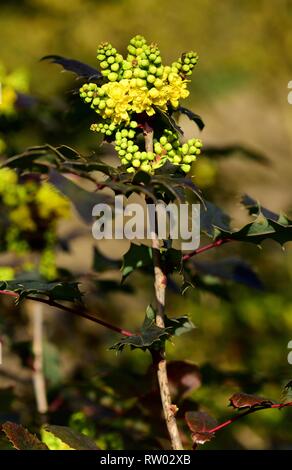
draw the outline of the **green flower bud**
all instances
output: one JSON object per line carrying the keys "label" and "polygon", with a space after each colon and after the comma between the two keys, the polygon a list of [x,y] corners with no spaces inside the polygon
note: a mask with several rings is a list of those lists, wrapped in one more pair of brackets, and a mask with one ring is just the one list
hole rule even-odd
{"label": "green flower bud", "polygon": [[189,164],[183,164],[182,163],[181,168],[185,173],[188,173],[190,171],[191,167]]}
{"label": "green flower bud", "polygon": [[140,167],[141,162],[139,161],[141,160],[136,159],[135,158],[132,162],[133,167],[136,168]]}
{"label": "green flower bud", "polygon": [[181,161],[181,157],[179,155],[175,155],[173,158],[173,163],[175,164],[179,164]]}
{"label": "green flower bud", "polygon": [[148,75],[147,78],[148,83],[154,84],[153,83],[155,82],[156,78],[154,75]]}
{"label": "green flower bud", "polygon": [[117,72],[118,71],[120,66],[119,65],[118,63],[114,63],[111,65],[111,69],[113,72]]}
{"label": "green flower bud", "polygon": [[116,72],[112,72],[110,73],[109,73],[108,77],[109,81],[113,82],[117,81],[118,77],[118,74]]}
{"label": "green flower bud", "polygon": [[187,155],[183,157],[183,162],[187,164],[188,164],[192,163],[193,159],[194,158],[190,155]]}
{"label": "green flower bud", "polygon": [[124,74],[123,75],[124,78],[127,79],[131,79],[132,77],[132,70],[125,70]]}
{"label": "green flower bud", "polygon": [[128,167],[126,171],[129,173],[134,173],[135,171],[135,169],[133,167],[129,167],[129,169]]}

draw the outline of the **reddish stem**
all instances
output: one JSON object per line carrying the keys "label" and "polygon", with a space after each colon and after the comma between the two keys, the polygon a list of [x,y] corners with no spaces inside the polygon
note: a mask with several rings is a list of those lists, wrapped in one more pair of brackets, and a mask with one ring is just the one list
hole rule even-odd
{"label": "reddish stem", "polygon": [[209,250],[220,246],[228,242],[234,241],[232,240],[234,239],[223,238],[221,239],[219,239],[209,244],[199,248],[183,256],[183,261],[187,261],[192,257],[199,254]]}
{"label": "reddish stem", "polygon": [[[121,334],[128,337],[135,335],[131,332],[120,328],[104,321],[85,311],[75,309],[61,304],[49,299],[45,299],[28,295],[26,299],[37,301],[73,314],[92,321],[106,328]],[[0,290],[0,294],[8,295],[17,298],[20,296],[16,293],[11,291],[5,290]]]}
{"label": "reddish stem", "polygon": [[289,407],[292,406],[292,402],[286,402],[288,403],[273,404],[270,406],[266,406],[254,408],[251,408],[242,413],[235,416],[224,422],[209,430],[207,431],[211,434],[213,434],[222,429],[226,427],[245,416],[246,416],[260,410],[273,408],[274,409],[281,409],[285,407]]}

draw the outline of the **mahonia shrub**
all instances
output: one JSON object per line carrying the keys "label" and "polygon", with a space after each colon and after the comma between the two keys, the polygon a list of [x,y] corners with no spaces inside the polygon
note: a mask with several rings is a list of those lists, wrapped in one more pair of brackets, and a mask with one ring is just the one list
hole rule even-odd
{"label": "mahonia shrub", "polygon": [[[151,247],[131,242],[129,249],[119,261],[105,256],[94,246],[92,270],[84,275],[65,274],[53,282],[18,277],[16,281],[9,281],[9,272],[3,273],[0,292],[14,297],[17,302],[27,299],[45,304],[91,321],[121,336],[110,348],[120,352],[127,348],[150,352],[152,363],[151,371],[157,375],[156,388],[152,388],[149,372],[139,384],[144,394],[128,397],[122,402],[119,394],[113,394],[112,383],[101,377],[91,385],[95,401],[98,389],[103,399],[97,404],[100,428],[109,427],[104,436],[97,436],[87,415],[75,410],[69,421],[70,428],[53,425],[43,425],[40,434],[42,442],[19,425],[9,422],[2,425],[1,430],[17,449],[75,449],[122,448],[121,436],[116,434],[117,428],[110,426],[114,416],[132,436],[141,432],[140,423],[131,424],[146,406],[143,418],[149,422],[149,404],[156,412],[155,394],[160,398],[169,439],[173,449],[180,450],[193,444],[193,448],[208,442],[221,430],[247,415],[268,408],[273,410],[292,406],[292,380],[285,385],[280,402],[243,392],[233,393],[228,402],[239,413],[220,424],[185,396],[198,388],[203,380],[196,365],[184,360],[166,362],[166,341],[190,331],[195,327],[187,315],[176,317],[170,315],[165,301],[167,285],[176,293],[185,293],[187,289],[200,289],[223,299],[229,297],[224,281],[239,282],[255,289],[261,289],[261,283],[256,274],[244,260],[231,257],[198,262],[197,257],[202,253],[236,241],[260,246],[267,238],[282,245],[292,240],[292,221],[284,215],[271,212],[249,196],[243,197],[242,202],[253,220],[237,230],[232,229],[229,216],[213,202],[208,201],[190,177],[191,166],[201,152],[202,142],[196,137],[183,142],[183,132],[177,122],[177,116],[184,114],[202,129],[204,125],[200,117],[180,104],[189,96],[188,85],[198,58],[194,52],[185,53],[170,65],[164,65],[158,48],[139,35],[131,39],[124,58],[111,44],[102,43],[97,50],[99,70],[76,60],[54,55],[44,57],[77,74],[84,82],[79,91],[81,97],[97,117],[90,129],[102,135],[102,140],[113,144],[121,163],[118,167],[107,164],[96,155],[85,156],[66,145],[55,147],[48,144],[31,148],[5,161],[0,172],[0,193],[6,229],[1,232],[1,242],[8,250],[21,253],[38,248],[44,253],[50,253],[56,241],[56,222],[68,214],[68,201],[51,184],[67,194],[81,217],[87,222],[92,222],[92,206],[98,202],[113,204],[113,194],[128,197],[135,193],[154,204],[174,202],[183,204],[198,201],[201,206],[201,235],[209,242],[188,253],[175,249],[170,239],[159,240],[159,235],[154,229],[151,235]],[[117,287],[113,280],[100,279],[99,275],[120,268],[123,282],[137,270],[153,277],[155,303],[148,306],[138,331],[130,331],[121,326],[111,324],[106,317],[109,312],[106,291]],[[79,279],[93,280],[99,292],[98,306],[104,297],[105,307],[100,318],[86,306],[84,291],[79,289]],[[151,436],[151,447],[161,448],[165,442],[160,413],[156,413],[149,427],[151,433],[157,424],[158,436]],[[214,178],[215,168],[207,164],[201,170],[201,180],[206,186]],[[56,275],[55,267],[49,264],[43,272],[48,279]],[[90,181],[93,192],[75,183],[80,180]],[[228,147],[219,151],[229,156],[232,150]],[[174,389],[175,399],[182,411],[170,399]],[[192,435],[188,443],[185,431],[187,427]],[[111,195],[101,191],[105,188],[111,189]],[[122,372],[123,381],[128,371],[125,367]],[[149,386],[148,394],[144,392],[148,382]],[[209,156],[215,155],[210,147]],[[235,151],[243,149],[235,145]]]}

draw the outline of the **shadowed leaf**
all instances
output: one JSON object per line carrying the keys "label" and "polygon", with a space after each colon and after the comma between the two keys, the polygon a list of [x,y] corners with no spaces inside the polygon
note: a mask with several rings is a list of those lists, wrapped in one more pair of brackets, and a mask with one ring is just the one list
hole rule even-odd
{"label": "shadowed leaf", "polygon": [[51,62],[62,66],[64,70],[69,71],[75,73],[79,77],[90,79],[98,79],[102,78],[102,74],[95,68],[89,65],[74,59],[66,58],[62,56],[56,55],[47,55],[42,58],[41,61],[48,60]]}
{"label": "shadowed leaf", "polygon": [[210,429],[211,430],[216,427],[217,421],[210,416],[204,412],[186,412],[185,417],[186,422],[188,426],[192,433],[192,439],[195,444],[203,444],[211,440],[215,435],[214,433],[210,433]]}
{"label": "shadowed leaf", "polygon": [[18,424],[10,422],[7,422],[2,425],[2,430],[5,434],[16,450],[48,450],[48,447],[43,443],[34,435],[32,434],[22,426]]}
{"label": "shadowed leaf", "polygon": [[263,288],[262,282],[260,280],[257,275],[252,269],[249,264],[242,260],[238,258],[227,258],[216,261],[210,261],[192,260],[191,263],[195,268],[198,272],[204,275],[210,275],[224,280],[237,282],[243,284],[247,286],[255,289],[262,290]]}
{"label": "shadowed leaf", "polygon": [[97,247],[94,247],[94,249],[93,270],[96,272],[103,272],[108,270],[112,270],[119,269],[121,264],[119,260],[116,260],[109,258],[101,253]]}
{"label": "shadowed leaf", "polygon": [[189,119],[196,123],[198,127],[201,131],[204,129],[205,125],[201,117],[193,112],[187,108],[181,106],[176,110],[182,114],[186,115]]}
{"label": "shadowed leaf", "polygon": [[187,315],[175,318],[171,318],[165,317],[165,326],[170,335],[179,336],[185,333],[187,333],[194,329],[195,327],[194,325],[189,318],[186,316]]}
{"label": "shadowed leaf", "polygon": [[24,299],[28,296],[35,296],[39,295],[48,297],[51,300],[78,302],[82,302],[82,295],[76,282],[50,282],[31,280],[23,280],[19,279],[16,281],[4,281],[0,282],[0,290],[7,291],[15,292],[19,295],[18,302]]}
{"label": "shadowed leaf", "polygon": [[243,393],[236,393],[232,395],[233,396],[229,399],[230,403],[230,407],[231,406],[237,409],[251,408],[260,407],[270,407],[273,403],[274,402],[270,400],[265,398],[254,395]]}
{"label": "shadowed leaf", "polygon": [[152,266],[152,255],[151,248],[144,245],[138,245],[131,243],[129,250],[125,254],[123,258],[123,262],[121,270],[122,272],[122,281],[124,281],[134,270],[143,268],[147,268]]}
{"label": "shadowed leaf", "polygon": [[92,211],[93,207],[97,204],[104,203],[111,204],[113,199],[109,196],[102,193],[96,193],[87,191],[78,185],[55,170],[50,171],[49,181],[61,192],[70,199],[76,209],[78,213],[87,224],[91,224],[93,221]]}
{"label": "shadowed leaf", "polygon": [[214,204],[208,201],[205,201],[205,210],[203,207],[200,212],[200,228],[202,232],[211,237],[213,237],[215,232],[215,227],[218,227],[224,230],[230,230],[230,219],[229,215],[225,213],[222,209],[218,207]]}
{"label": "shadowed leaf", "polygon": [[261,214],[265,217],[271,220],[281,223],[281,221],[288,221],[288,220],[283,214],[281,215],[275,213],[266,208],[261,206],[258,202],[249,196],[248,195],[244,195],[241,200],[241,202],[247,209],[249,214],[251,215],[255,215],[257,216]]}
{"label": "shadowed leaf", "polygon": [[135,335],[127,337],[122,337],[120,341],[115,344],[110,348],[118,351],[122,351],[125,346],[130,346],[132,349],[139,348],[143,350],[150,349],[155,345],[166,339],[169,335],[168,329],[164,328],[159,328],[155,323],[155,313],[154,309],[150,306],[148,306],[143,324],[141,328],[139,333]]}
{"label": "shadowed leaf", "polygon": [[291,402],[292,400],[292,380],[290,380],[283,388],[282,392],[281,401],[283,403],[287,402]]}

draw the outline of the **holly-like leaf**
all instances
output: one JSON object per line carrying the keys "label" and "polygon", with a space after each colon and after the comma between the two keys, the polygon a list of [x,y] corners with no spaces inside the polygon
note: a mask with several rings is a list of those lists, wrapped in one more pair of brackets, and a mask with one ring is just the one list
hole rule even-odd
{"label": "holly-like leaf", "polygon": [[140,332],[132,336],[122,337],[119,342],[115,343],[110,349],[121,351],[123,350],[125,346],[129,346],[132,349],[139,348],[143,350],[150,349],[159,344],[168,338],[169,333],[167,328],[159,328],[155,323],[155,313],[154,309],[150,306],[148,306],[143,324],[140,330]]}
{"label": "holly-like leaf", "polygon": [[82,295],[76,282],[50,282],[31,280],[23,280],[19,279],[16,281],[4,281],[0,282],[0,290],[14,292],[18,294],[18,302],[19,302],[29,296],[44,296],[54,301],[59,301],[82,302]]}
{"label": "holly-like leaf", "polygon": [[237,409],[253,408],[260,407],[265,407],[267,408],[272,406],[274,402],[268,399],[254,395],[239,392],[232,395],[229,400],[230,402],[230,406]]}
{"label": "holly-like leaf", "polygon": [[9,441],[11,442],[15,449],[20,450],[49,450],[47,446],[39,440],[36,436],[32,434],[26,429],[21,425],[11,422],[7,422],[1,425],[2,430],[5,434]]}
{"label": "holly-like leaf", "polygon": [[131,243],[129,250],[125,254],[123,258],[123,262],[121,270],[122,272],[122,280],[124,281],[134,270],[139,269],[143,269],[148,268],[153,265],[152,257],[152,253],[151,248],[144,245],[138,245]]}
{"label": "holly-like leaf", "polygon": [[200,290],[205,291],[212,294],[221,299],[226,301],[230,301],[231,299],[229,291],[226,285],[222,283],[219,279],[208,275],[190,274],[187,269],[184,269],[184,281],[183,285],[181,289],[181,293],[183,294],[190,288],[196,288]]}
{"label": "holly-like leaf", "polygon": [[245,206],[248,211],[249,215],[255,215],[257,216],[261,214],[265,217],[272,220],[280,223],[283,222],[289,223],[291,224],[292,222],[288,220],[286,216],[282,214],[280,215],[273,212],[266,208],[261,206],[258,202],[249,196],[248,195],[244,195],[241,200],[241,203]]}
{"label": "holly-like leaf", "polygon": [[186,412],[185,417],[186,422],[188,426],[192,433],[192,439],[195,444],[204,444],[212,439],[216,435],[210,431],[216,427],[217,421],[208,414],[204,412],[195,412],[189,411],[191,412]]}
{"label": "holly-like leaf", "polygon": [[271,239],[282,245],[289,241],[292,241],[292,225],[288,219],[282,219],[281,223],[275,221],[266,217],[262,214],[260,214],[255,221],[248,224],[239,230],[234,232],[217,229],[217,234],[216,239],[228,239],[251,243],[259,245],[266,239]]}
{"label": "holly-like leaf", "polygon": [[49,425],[47,424],[42,427],[42,436],[43,440],[51,450],[99,450],[94,441],[85,435],[78,432],[68,427],[61,426],[55,425]]}
{"label": "holly-like leaf", "polygon": [[75,73],[78,77],[85,78],[89,80],[93,80],[100,79],[104,76],[95,68],[89,65],[74,59],[66,58],[62,56],[56,55],[48,55],[43,57],[42,57],[41,61],[48,60],[51,62],[62,66],[64,70],[69,71]]}
{"label": "holly-like leaf", "polygon": [[181,135],[183,135],[183,132],[181,128],[176,122],[174,118],[172,117],[170,113],[162,111],[161,109],[155,106],[156,115],[157,115],[162,124],[170,129],[175,132]]}
{"label": "holly-like leaf", "polygon": [[176,110],[182,114],[186,115],[189,119],[196,123],[198,127],[201,131],[204,129],[205,125],[201,117],[197,114],[196,114],[187,108],[181,106]]}
{"label": "holly-like leaf", "polygon": [[205,207],[206,208],[202,207],[200,213],[200,228],[202,232],[211,237],[213,237],[215,233],[215,228],[218,227],[223,230],[230,230],[230,216],[227,214],[220,208],[213,203],[205,200]]}
{"label": "holly-like leaf", "polygon": [[263,290],[263,285],[257,275],[252,269],[248,263],[238,258],[232,257],[214,261],[205,261],[193,259],[189,262],[200,274],[205,275],[216,277],[224,280],[231,281],[243,284],[254,289]]}
{"label": "holly-like leaf", "polygon": [[171,318],[165,317],[165,326],[170,335],[176,336],[179,336],[185,333],[189,332],[195,328],[195,326],[188,317],[187,315],[175,318]]}
{"label": "holly-like leaf", "polygon": [[292,402],[292,380],[290,380],[283,388],[282,392],[281,401],[283,403]]}
{"label": "holly-like leaf", "polygon": [[112,205],[112,198],[109,196],[99,192],[90,192],[86,190],[58,172],[54,170],[50,171],[49,181],[61,192],[70,199],[76,209],[78,213],[87,224],[91,224],[93,221],[92,210],[95,205],[98,204],[104,203]]}
{"label": "holly-like leaf", "polygon": [[101,253],[97,247],[94,247],[93,268],[94,271],[100,273],[109,270],[113,270],[120,269],[120,261],[109,258]]}
{"label": "holly-like leaf", "polygon": [[170,384],[171,390],[173,395],[177,395],[182,397],[194,390],[198,389],[201,385],[201,375],[198,366],[188,361],[181,361],[172,361],[168,362],[167,367],[167,373]]}
{"label": "holly-like leaf", "polygon": [[178,167],[167,162],[156,172],[156,174],[151,178],[151,183],[154,187],[156,196],[160,199],[159,194],[166,194],[171,201],[177,201],[181,203],[187,202],[188,198],[188,193],[195,195],[201,202],[204,206],[204,202],[201,191],[193,182],[190,178],[180,176],[180,173],[176,174]]}

